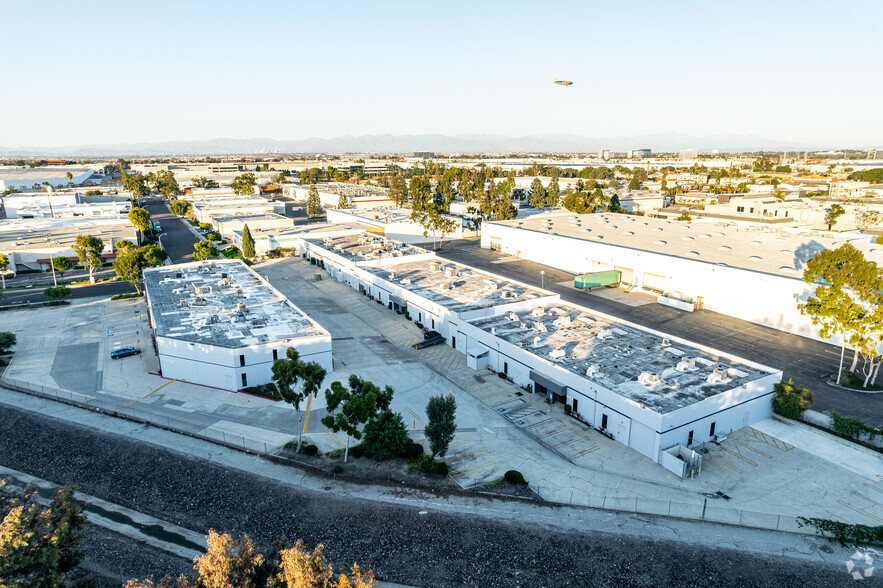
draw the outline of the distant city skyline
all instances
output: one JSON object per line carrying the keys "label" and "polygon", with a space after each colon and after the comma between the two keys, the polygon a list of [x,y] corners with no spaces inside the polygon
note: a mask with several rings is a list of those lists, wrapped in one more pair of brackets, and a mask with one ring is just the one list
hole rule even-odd
{"label": "distant city skyline", "polygon": [[[875,31],[883,15],[881,2],[800,2],[789,0],[770,4],[751,0],[728,5],[697,2],[541,3],[309,3],[157,2],[136,6],[102,1],[85,6],[59,2],[3,4],[6,27],[0,49],[9,58],[4,65],[4,92],[0,94],[0,148],[51,147],[267,137],[283,141],[369,135],[500,135],[506,137],[564,134],[598,138],[680,133],[694,136],[751,135],[793,144],[859,148],[883,145],[883,118],[874,113],[874,102],[883,89],[878,72],[883,43]],[[553,84],[556,79],[573,81],[572,87]]]}

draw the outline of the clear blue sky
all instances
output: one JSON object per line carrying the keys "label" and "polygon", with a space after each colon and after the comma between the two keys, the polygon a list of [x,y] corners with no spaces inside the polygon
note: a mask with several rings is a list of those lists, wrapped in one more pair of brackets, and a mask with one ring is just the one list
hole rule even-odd
{"label": "clear blue sky", "polygon": [[[560,132],[599,137],[675,132],[698,135],[751,134],[788,141],[847,146],[883,145],[882,1],[768,1],[453,2],[292,2],[164,1],[136,2],[52,2],[0,0],[2,73],[0,88],[0,146],[56,146],[149,141],[268,137],[282,139],[370,134],[489,133],[511,136]],[[555,77],[574,81],[570,88],[553,85]]]}

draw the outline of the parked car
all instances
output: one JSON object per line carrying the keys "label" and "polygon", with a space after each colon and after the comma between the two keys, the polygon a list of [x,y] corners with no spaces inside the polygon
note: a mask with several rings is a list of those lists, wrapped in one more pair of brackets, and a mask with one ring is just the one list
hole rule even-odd
{"label": "parked car", "polygon": [[116,359],[133,355],[141,354],[141,349],[134,347],[120,347],[115,349],[111,353],[111,358]]}

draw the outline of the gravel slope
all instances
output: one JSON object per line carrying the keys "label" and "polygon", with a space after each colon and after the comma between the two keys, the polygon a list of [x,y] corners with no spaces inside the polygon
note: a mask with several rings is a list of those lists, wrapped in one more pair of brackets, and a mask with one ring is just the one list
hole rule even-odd
{"label": "gravel slope", "polygon": [[[517,523],[507,525],[469,517],[432,512],[419,517],[413,509],[350,499],[340,499],[331,494],[301,491],[240,471],[227,469],[188,456],[2,405],[0,409],[0,464],[61,484],[74,483],[84,492],[204,533],[210,528],[235,534],[247,533],[265,545],[282,536],[303,539],[306,544],[324,543],[329,560],[337,567],[356,561],[387,581],[426,587],[471,586],[486,588],[501,586],[543,587],[562,586],[729,586],[733,585],[791,587],[853,585],[845,570],[801,561],[657,541],[643,541],[605,533],[567,534]],[[124,572],[144,576],[156,573],[154,554],[149,549],[137,554],[121,545],[119,558],[127,560]],[[113,533],[85,541],[88,552],[99,550],[112,558]]]}

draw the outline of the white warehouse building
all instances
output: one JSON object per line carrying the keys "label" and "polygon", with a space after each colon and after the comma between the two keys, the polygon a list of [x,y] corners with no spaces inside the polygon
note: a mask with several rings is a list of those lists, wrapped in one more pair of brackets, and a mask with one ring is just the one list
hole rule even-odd
{"label": "white warehouse building", "polygon": [[265,384],[272,381],[272,364],[275,359],[284,358],[289,347],[295,348],[303,361],[320,363],[329,373],[333,370],[330,334],[240,260],[214,260],[145,269],[143,276],[161,370],[164,377],[230,390]]}
{"label": "white warehouse building", "polygon": [[563,212],[506,221],[482,223],[481,246],[576,274],[613,270],[620,271],[621,285],[631,290],[640,289],[657,294],[659,302],[685,310],[707,309],[769,327],[820,340],[818,329],[797,308],[798,303],[807,299],[815,287],[801,280],[805,263],[818,252],[850,242],[869,259],[883,264],[883,247],[870,242],[873,236],[846,234],[833,238],[821,234],[781,228],[744,226],[723,222],[681,222],[618,214],[576,214]]}

